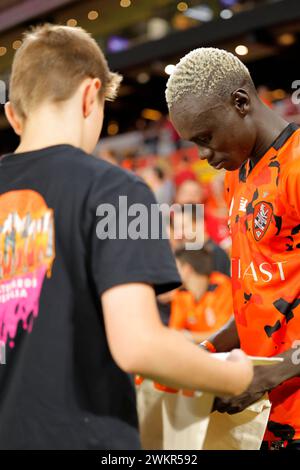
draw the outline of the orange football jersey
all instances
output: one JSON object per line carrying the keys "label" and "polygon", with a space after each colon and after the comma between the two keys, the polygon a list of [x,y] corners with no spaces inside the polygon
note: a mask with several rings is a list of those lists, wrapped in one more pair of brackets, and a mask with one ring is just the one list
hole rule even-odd
{"label": "orange football jersey", "polygon": [[[225,188],[226,197],[229,210],[229,222],[232,238],[232,276],[234,311],[242,349],[250,355],[271,357],[296,346],[300,338],[300,129],[294,124],[290,124],[281,134],[252,169],[248,161],[238,170],[226,173]],[[300,439],[300,376],[286,381],[270,393],[272,408],[266,438],[270,440]]]}
{"label": "orange football jersey", "polygon": [[229,319],[233,315],[232,294],[231,283],[230,278],[219,272],[215,272],[210,275],[208,289],[198,302],[195,300],[191,292],[184,290],[178,290],[175,294],[171,304],[171,314],[169,324],[170,328],[189,330],[195,332],[205,332],[209,333],[222,327]]}

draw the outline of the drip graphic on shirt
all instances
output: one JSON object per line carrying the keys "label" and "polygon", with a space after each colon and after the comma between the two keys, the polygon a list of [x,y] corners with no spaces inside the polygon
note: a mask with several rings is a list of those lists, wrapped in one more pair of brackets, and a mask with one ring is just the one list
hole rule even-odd
{"label": "drip graphic on shirt", "polygon": [[32,331],[34,321],[38,315],[41,290],[46,276],[51,277],[52,266],[55,258],[54,225],[54,217],[53,210],[48,207],[41,195],[31,190],[19,190],[6,193],[0,196],[0,341],[11,348],[15,347],[15,338],[20,327],[29,333]]}

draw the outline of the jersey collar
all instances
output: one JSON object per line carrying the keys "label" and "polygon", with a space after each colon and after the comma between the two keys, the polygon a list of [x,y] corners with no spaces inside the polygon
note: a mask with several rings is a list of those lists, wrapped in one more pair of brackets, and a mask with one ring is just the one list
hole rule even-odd
{"label": "jersey collar", "polygon": [[269,156],[270,152],[278,152],[285,144],[289,139],[300,127],[300,126],[295,123],[290,123],[279,135],[266,151],[259,161],[253,166],[250,159],[243,163],[239,170],[239,181],[245,182],[250,174],[255,171],[260,167],[262,163],[265,159],[265,157]]}

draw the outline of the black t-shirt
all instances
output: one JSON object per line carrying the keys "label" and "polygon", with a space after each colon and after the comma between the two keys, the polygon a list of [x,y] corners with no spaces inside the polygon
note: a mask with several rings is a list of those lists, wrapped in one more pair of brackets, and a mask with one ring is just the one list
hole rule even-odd
{"label": "black t-shirt", "polygon": [[[36,151],[2,157],[0,167],[0,340],[6,346],[6,365],[0,365],[0,449],[135,449],[139,447],[133,378],[119,369],[110,353],[105,332],[100,298],[102,293],[110,287],[131,282],[141,282],[153,285],[158,294],[176,288],[180,282],[168,241],[160,239],[99,239],[99,221],[105,219],[95,215],[99,204],[109,204],[118,209],[119,196],[127,196],[127,204],[143,203],[147,208],[156,203],[152,193],[138,177],[86,154],[79,149],[69,145],[58,145]],[[116,221],[126,209],[123,205],[120,212],[116,212]]]}

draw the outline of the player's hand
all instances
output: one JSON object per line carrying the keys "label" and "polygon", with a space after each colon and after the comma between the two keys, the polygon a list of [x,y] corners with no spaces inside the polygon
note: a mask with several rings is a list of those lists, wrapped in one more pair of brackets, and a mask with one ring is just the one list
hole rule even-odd
{"label": "player's hand", "polygon": [[229,414],[233,414],[238,413],[242,411],[252,404],[256,402],[264,395],[266,391],[270,390],[271,388],[269,377],[270,373],[270,368],[266,366],[255,366],[254,369],[254,374],[253,379],[246,391],[238,396],[231,398],[221,398],[217,397],[214,402],[213,410],[216,410],[222,413],[226,412]]}

